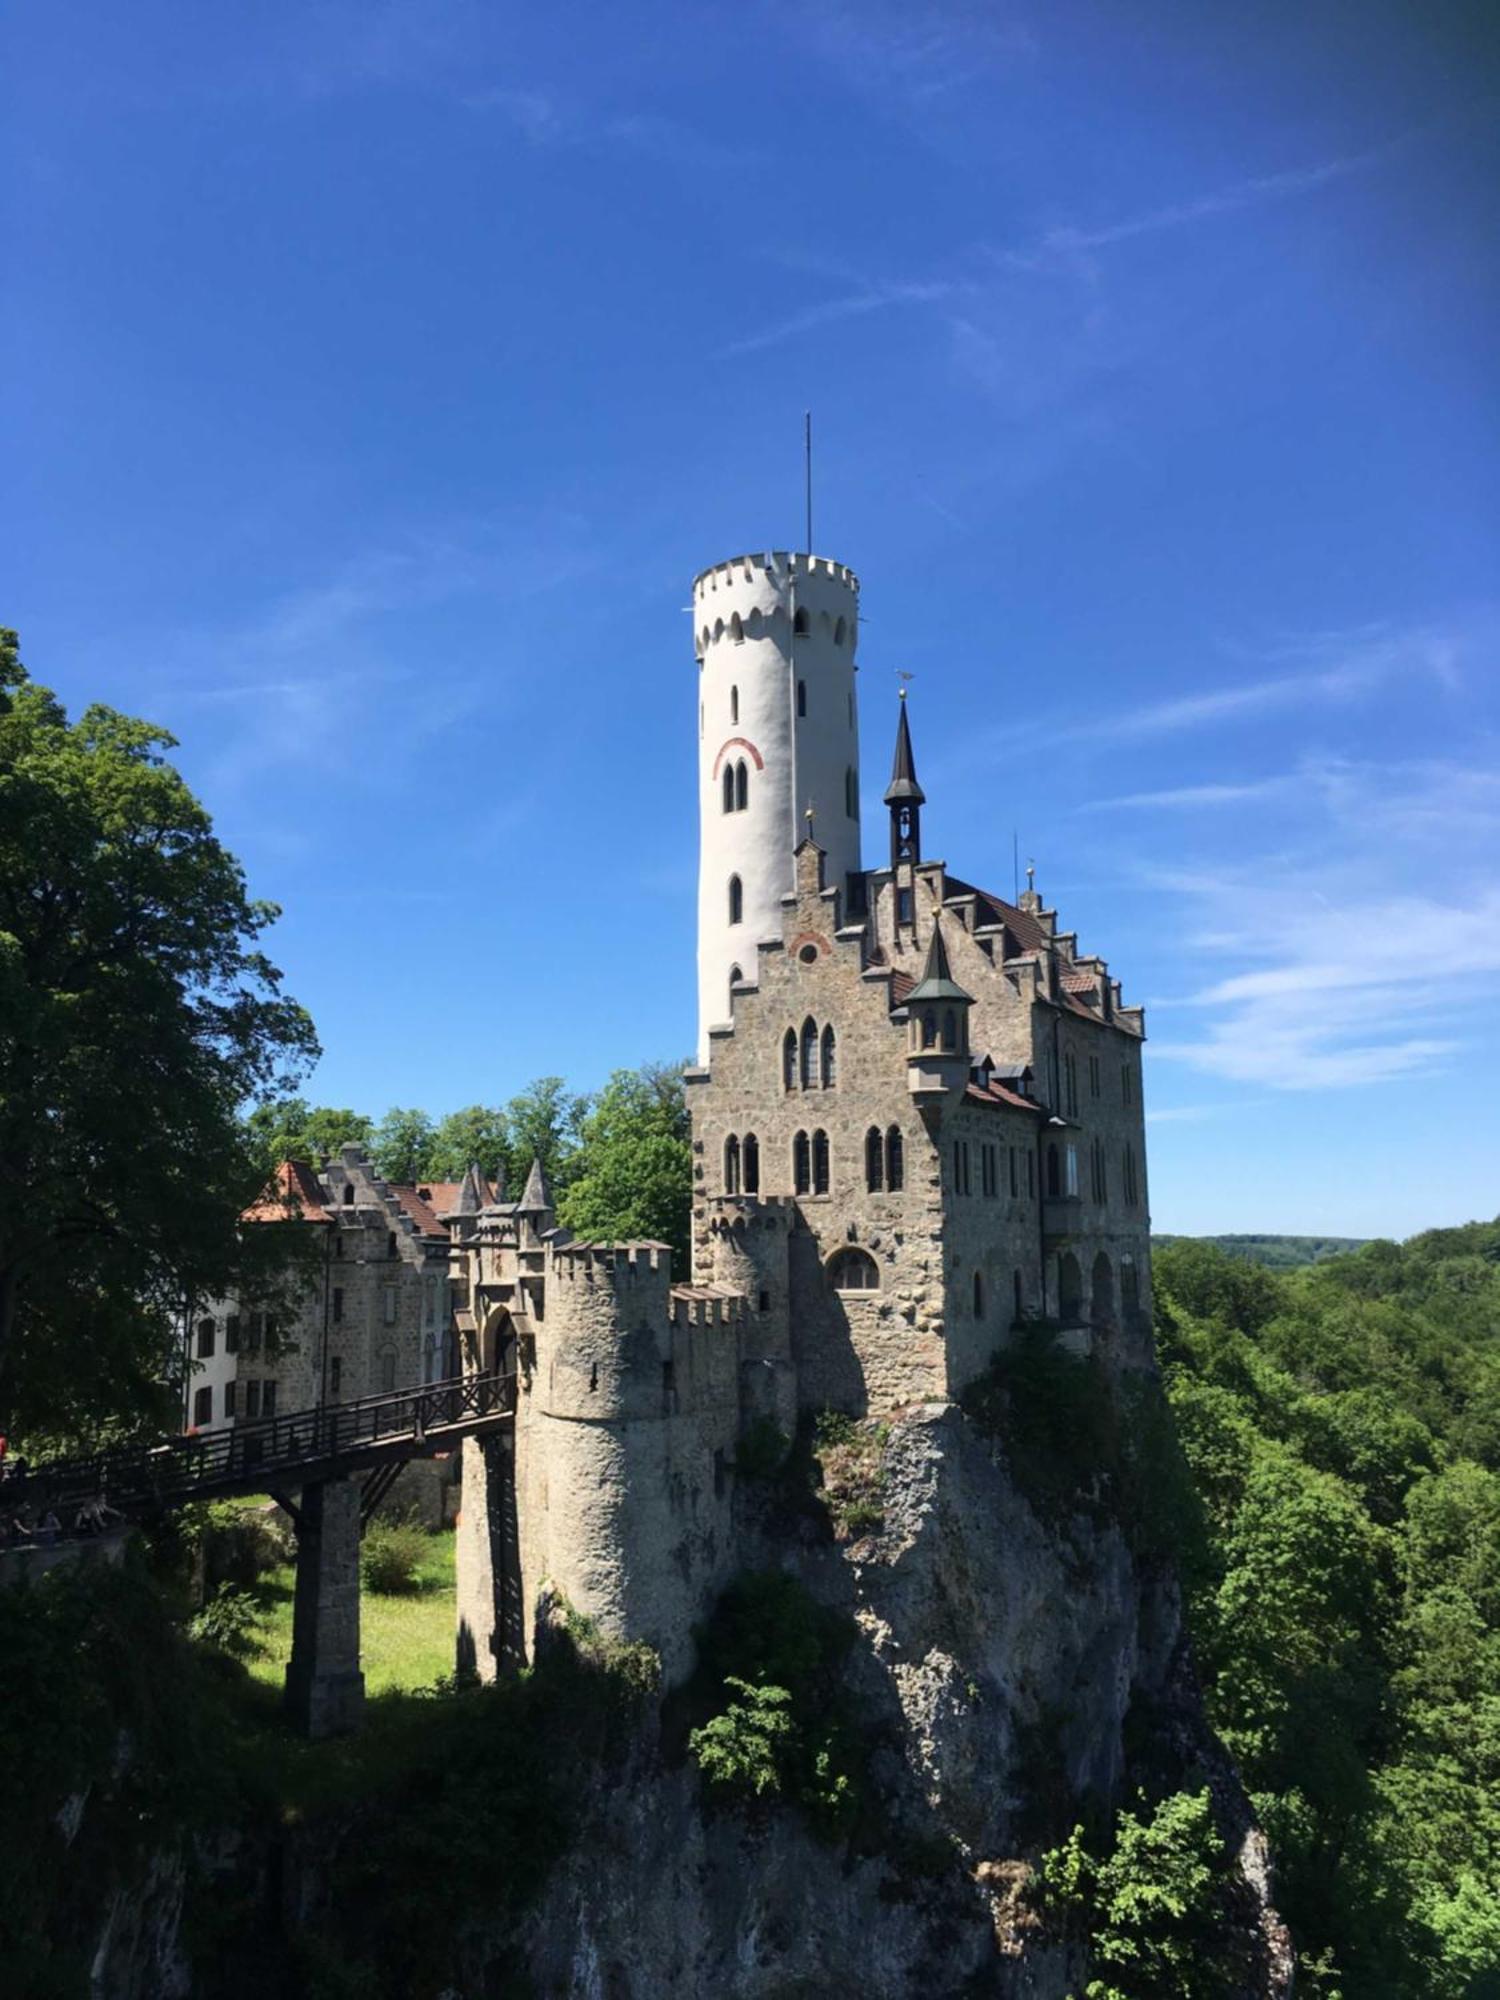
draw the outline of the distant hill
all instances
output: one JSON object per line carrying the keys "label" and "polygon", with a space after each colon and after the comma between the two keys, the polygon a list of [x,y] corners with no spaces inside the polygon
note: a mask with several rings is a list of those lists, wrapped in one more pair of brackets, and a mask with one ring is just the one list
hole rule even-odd
{"label": "distant hill", "polygon": [[1329,1258],[1357,1250],[1369,1239],[1263,1234],[1237,1234],[1196,1237],[1160,1234],[1152,1236],[1154,1246],[1179,1242],[1200,1242],[1212,1244],[1228,1254],[1277,1270],[1288,1270],[1322,1262]]}

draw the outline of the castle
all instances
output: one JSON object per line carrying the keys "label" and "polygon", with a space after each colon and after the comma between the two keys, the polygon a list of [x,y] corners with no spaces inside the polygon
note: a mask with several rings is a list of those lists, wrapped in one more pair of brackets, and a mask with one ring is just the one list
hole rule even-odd
{"label": "castle", "polygon": [[465,1443],[459,1554],[459,1656],[485,1676],[530,1654],[543,1597],[553,1591],[611,1635],[655,1646],[669,1683],[691,1670],[693,1628],[738,1567],[733,1504],[746,1435],[790,1434],[804,1413],[829,1408],[861,1416],[956,1399],[1021,1323],[1048,1322],[1070,1343],[1103,1342],[1124,1362],[1148,1353],[1149,1243],[1140,1057],[1145,1025],[1099,957],[1081,952],[1031,885],[1012,903],[968,884],[922,853],[920,786],[904,699],[898,712],[884,865],[861,865],[857,698],[858,579],[826,558],[767,552],[706,569],[693,585],[699,748],[699,1056],[686,1078],[694,1137],[693,1271],[675,1285],[665,1245],[583,1245],[559,1230],[539,1172],[518,1201],[495,1200],[473,1173],[448,1217],[451,1292],[465,1366],[515,1374],[518,1411],[510,1437]]}
{"label": "castle", "polygon": [[246,1212],[246,1221],[309,1229],[317,1239],[316,1276],[291,1303],[291,1315],[278,1324],[235,1297],[200,1301],[182,1320],[185,1353],[184,1423],[200,1434],[320,1404],[349,1401],[447,1378],[457,1373],[457,1343],[449,1295],[447,1211],[462,1199],[491,1199],[494,1189],[472,1172],[463,1183],[395,1184],[383,1180],[359,1146],[346,1146],[319,1170],[300,1160],[283,1161],[264,1199]]}

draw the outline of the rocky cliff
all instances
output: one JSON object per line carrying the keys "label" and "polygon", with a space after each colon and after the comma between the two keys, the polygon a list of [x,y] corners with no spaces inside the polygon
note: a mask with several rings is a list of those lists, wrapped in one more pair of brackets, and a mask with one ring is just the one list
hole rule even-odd
{"label": "rocky cliff", "polygon": [[649,1723],[621,1769],[592,1791],[579,1831],[516,1940],[539,1992],[636,1999],[654,1996],[822,1994],[856,1981],[867,1996],[974,1994],[1062,1997],[1081,1988],[1082,1956],[1037,1910],[1031,1876],[1039,1851],[1080,1816],[1131,1798],[1135,1783],[1210,1785],[1219,1822],[1238,1858],[1224,1944],[1238,1994],[1289,1993],[1291,1948],[1269,1899],[1264,1848],[1238,1784],[1207,1727],[1192,1679],[1171,1563],[1135,1551],[1125,1526],[1097,1504],[1041,1510],[1020,1490],[1001,1445],[956,1407],[918,1409],[889,1426],[863,1426],[823,1453],[822,1507],[788,1508],[784,1490],[746,1506],[745,1560],[792,1571],[820,1603],[852,1617],[857,1633],[842,1662],[842,1685],[867,1753],[858,1825],[833,1840],[793,1804],[717,1804],[668,1724]]}

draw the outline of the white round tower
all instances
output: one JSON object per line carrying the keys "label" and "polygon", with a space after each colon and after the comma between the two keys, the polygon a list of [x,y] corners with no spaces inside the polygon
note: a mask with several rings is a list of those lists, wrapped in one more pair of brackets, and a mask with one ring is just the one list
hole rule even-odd
{"label": "white round tower", "polygon": [[781,936],[780,899],[793,888],[793,852],[807,832],[805,813],[811,807],[817,844],[826,851],[826,884],[842,889],[860,869],[858,722],[854,680],[858,630],[858,580],[849,569],[826,558],[776,552],[739,556],[700,573],[693,588],[694,644],[700,671],[699,1061],[708,1061],[710,1028],[732,1018],[731,983],[736,971],[752,984],[757,976],[757,942]]}

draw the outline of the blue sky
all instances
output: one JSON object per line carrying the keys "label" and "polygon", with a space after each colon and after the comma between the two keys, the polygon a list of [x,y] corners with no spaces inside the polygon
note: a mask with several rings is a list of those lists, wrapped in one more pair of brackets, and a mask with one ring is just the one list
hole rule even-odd
{"label": "blue sky", "polygon": [[928,848],[967,877],[1009,890],[1013,830],[1062,916],[1148,1006],[1153,1217],[1158,1228],[1397,1233],[1498,1209],[1500,925],[1496,662],[1500,629],[1500,74],[1483,7],[841,4],[513,8],[454,0],[273,0],[238,8],[0,0],[0,415],[0,619],[20,626],[27,664],[73,706],[98,698],[160,721],[258,892],[284,905],[274,951],[326,1046],[313,1094],[369,1108],[497,1100],[543,1071],[594,1084],[614,1066],[691,1048],[696,746],[688,580],[714,559],[799,538],[802,410],[816,412],[818,546],[860,572],[868,857],[876,861],[897,668],[909,671]]}

